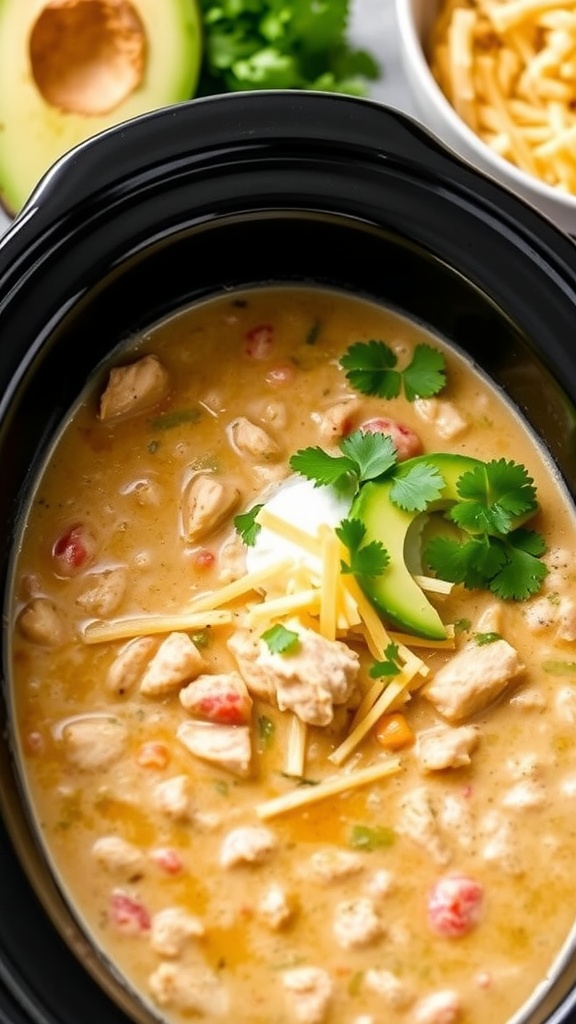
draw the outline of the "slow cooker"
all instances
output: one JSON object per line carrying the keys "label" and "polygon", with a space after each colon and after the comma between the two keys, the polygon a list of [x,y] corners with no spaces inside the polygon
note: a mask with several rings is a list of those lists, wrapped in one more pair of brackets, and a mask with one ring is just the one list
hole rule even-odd
{"label": "slow cooker", "polygon": [[[511,397],[544,441],[573,495],[576,491],[576,248],[570,239],[528,205],[450,154],[415,121],[376,102],[318,93],[274,92],[219,96],[167,108],[108,131],[72,151],[49,172],[0,242],[0,453],[3,475],[0,497],[2,587],[6,589],[12,545],[28,485],[41,454],[93,368],[115,344],[183,305],[224,290],[270,282],[303,282],[334,286],[390,304],[462,346]],[[6,1024],[122,1024],[149,1019],[94,951],[44,862],[13,760],[7,708],[3,708],[0,772],[2,824],[0,836],[0,1020]],[[560,972],[521,1024],[568,1024],[576,1019],[576,965],[570,949]],[[4,662],[4,694],[10,685]]]}

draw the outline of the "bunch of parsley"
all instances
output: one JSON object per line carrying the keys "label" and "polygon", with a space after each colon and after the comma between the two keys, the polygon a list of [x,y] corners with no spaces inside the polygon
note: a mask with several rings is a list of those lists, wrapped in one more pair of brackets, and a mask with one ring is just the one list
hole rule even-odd
{"label": "bunch of parsley", "polygon": [[204,56],[198,92],[200,95],[258,89],[304,89],[364,95],[366,91],[366,80],[379,78],[379,68],[372,55],[350,46],[347,37],[350,0],[200,0],[204,31]]}

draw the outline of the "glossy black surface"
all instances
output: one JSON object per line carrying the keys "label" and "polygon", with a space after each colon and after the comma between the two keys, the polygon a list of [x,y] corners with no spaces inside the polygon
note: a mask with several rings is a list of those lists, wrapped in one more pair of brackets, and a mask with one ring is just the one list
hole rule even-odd
{"label": "glossy black surface", "polygon": [[[572,493],[576,494],[576,249],[571,241],[527,206],[450,156],[414,122],[373,102],[307,93],[254,94],[197,101],[141,118],[79,148],[47,177],[0,245],[0,459],[4,484],[0,490],[0,570],[4,587],[18,511],[38,455],[95,366],[122,339],[182,305],[226,288],[278,281],[322,283],[391,304],[456,342],[510,394],[547,444]],[[49,922],[20,869],[5,835],[0,835],[0,869],[10,882],[0,892],[0,977],[7,981],[0,1003],[7,1024],[125,1024],[127,1018],[95,985]],[[25,849],[39,893],[49,884],[19,807],[7,749],[0,775],[4,812],[18,853]],[[571,1021],[572,997],[557,1005],[576,979],[568,972],[564,989],[550,997],[546,1019],[552,1024]]]}

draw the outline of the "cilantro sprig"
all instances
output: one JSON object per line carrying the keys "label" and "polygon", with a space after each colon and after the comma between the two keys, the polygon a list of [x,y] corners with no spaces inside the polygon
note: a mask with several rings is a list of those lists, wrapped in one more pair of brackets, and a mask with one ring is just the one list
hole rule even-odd
{"label": "cilantro sprig", "polygon": [[366,527],[360,519],[344,519],[335,530],[337,535],[349,552],[350,562],[341,561],[341,573],[346,574],[352,574],[359,578],[380,576],[389,564],[390,557],[384,546],[378,541],[372,541],[367,544],[362,543],[366,533]]}
{"label": "cilantro sprig", "polygon": [[354,489],[366,481],[376,479],[384,475],[396,464],[397,457],[396,449],[390,436],[380,433],[373,433],[357,430],[339,441],[341,456],[332,456],[319,446],[300,449],[290,458],[289,463],[292,469],[314,482],[315,486],[328,485],[338,488],[343,488],[349,485]]}
{"label": "cilantro sprig", "polygon": [[373,663],[369,670],[370,677],[375,679],[382,678],[391,678],[399,674],[402,668],[399,658],[399,648],[396,643],[390,642],[384,651],[385,659]]}
{"label": "cilantro sprig", "polygon": [[425,557],[431,569],[444,579],[464,585],[468,589],[487,589],[504,600],[525,600],[537,592],[548,572],[546,565],[540,560],[546,549],[544,538],[539,533],[517,525],[519,519],[527,518],[536,512],[538,507],[534,484],[525,467],[514,462],[501,459],[481,464],[461,475],[456,486],[460,500],[447,512],[447,518],[456,524],[464,534],[461,541],[441,535],[434,538],[426,546]]}
{"label": "cilantro sprig", "polygon": [[234,526],[241,538],[247,546],[254,546],[261,529],[260,524],[255,520],[263,506],[263,502],[254,506],[246,512],[235,516],[234,521]]}
{"label": "cilantro sprig", "polygon": [[288,628],[281,623],[277,623],[261,634],[261,638],[266,644],[272,654],[278,654],[282,655],[293,654],[297,651],[301,643],[300,636],[297,632]]}
{"label": "cilantro sprig", "polygon": [[321,3],[312,3],[308,0],[201,0],[204,35],[204,52],[201,78],[198,90],[200,94],[259,89],[312,89],[365,95],[366,80],[377,78],[380,70],[376,61],[368,52],[352,47],[347,39],[351,0],[331,0]]}
{"label": "cilantro sprig", "polygon": [[357,342],[351,345],[340,361],[340,365],[346,372],[346,377],[354,388],[364,394],[390,399],[398,397],[404,388],[405,398],[411,403],[417,398],[429,398],[442,390],[446,382],[446,362],[443,353],[428,344],[418,344],[414,349],[411,361],[402,369],[397,368],[398,359],[391,347],[381,340],[370,340],[366,342]]}

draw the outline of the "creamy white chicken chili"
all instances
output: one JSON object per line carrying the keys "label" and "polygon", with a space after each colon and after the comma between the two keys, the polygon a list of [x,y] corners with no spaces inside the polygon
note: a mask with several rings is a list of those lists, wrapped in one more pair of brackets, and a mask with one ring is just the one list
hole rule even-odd
{"label": "creamy white chicken chili", "polygon": [[547,458],[517,413],[460,352],[393,311],[339,292],[314,288],[268,287],[211,299],[171,317],[115,353],[69,418],[33,490],[15,560],[10,642],[14,727],[31,810],[57,878],[92,939],[161,1019],[178,1024],[193,1019],[261,1024],[506,1024],[551,969],[576,918],[573,860],[576,825],[576,616],[574,511]]}

